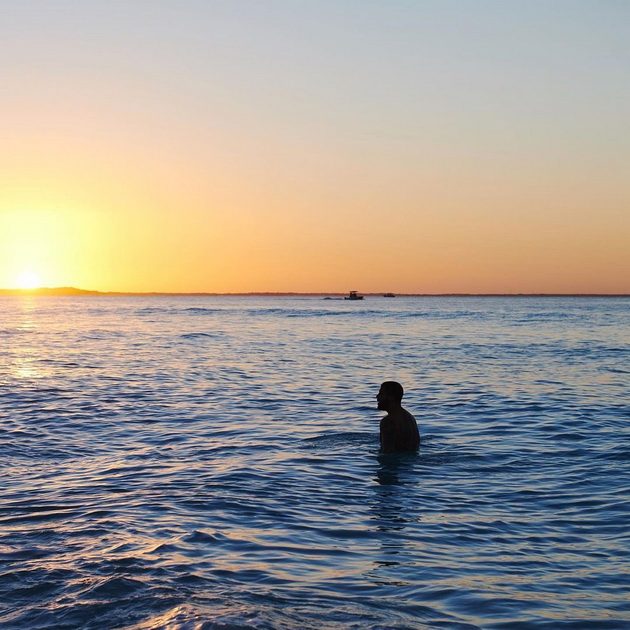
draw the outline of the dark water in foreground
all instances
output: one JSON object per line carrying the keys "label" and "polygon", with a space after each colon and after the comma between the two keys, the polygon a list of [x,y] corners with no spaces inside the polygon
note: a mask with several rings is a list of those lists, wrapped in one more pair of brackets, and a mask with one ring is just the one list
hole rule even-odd
{"label": "dark water in foreground", "polygon": [[[529,298],[372,298],[360,303],[303,298],[102,298],[2,298],[0,307],[0,628],[94,629],[209,628],[304,629],[630,629],[628,504],[630,481],[630,299]],[[404,402],[419,420],[423,442],[418,456],[379,456],[374,399],[380,380],[398,379],[409,389]]]}

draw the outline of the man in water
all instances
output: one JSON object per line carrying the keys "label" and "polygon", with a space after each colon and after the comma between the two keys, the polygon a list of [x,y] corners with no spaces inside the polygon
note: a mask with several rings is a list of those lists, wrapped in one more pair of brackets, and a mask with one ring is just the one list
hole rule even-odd
{"label": "man in water", "polygon": [[404,392],[400,383],[393,381],[388,381],[381,384],[377,397],[377,406],[379,410],[387,411],[389,413],[380,421],[380,441],[382,453],[390,453],[402,451],[412,451],[418,448],[420,440],[418,427],[414,416],[401,406],[401,402]]}

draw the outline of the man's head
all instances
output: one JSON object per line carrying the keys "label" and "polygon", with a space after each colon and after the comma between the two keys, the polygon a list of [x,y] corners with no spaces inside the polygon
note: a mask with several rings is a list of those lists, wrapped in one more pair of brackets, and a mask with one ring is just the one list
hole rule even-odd
{"label": "man's head", "polygon": [[380,389],[376,397],[377,399],[377,409],[387,411],[393,408],[400,406],[404,391],[402,386],[400,383],[393,381],[386,381],[381,384]]}

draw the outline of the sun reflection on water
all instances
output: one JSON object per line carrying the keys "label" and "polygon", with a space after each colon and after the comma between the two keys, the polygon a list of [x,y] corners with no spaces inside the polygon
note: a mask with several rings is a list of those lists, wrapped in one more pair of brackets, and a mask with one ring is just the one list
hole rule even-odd
{"label": "sun reflection on water", "polygon": [[41,378],[45,375],[38,366],[38,362],[41,358],[41,352],[30,337],[38,331],[38,325],[35,318],[36,306],[36,299],[32,296],[24,296],[20,301],[19,319],[15,331],[17,335],[16,343],[12,344],[11,376],[18,379],[36,379]]}

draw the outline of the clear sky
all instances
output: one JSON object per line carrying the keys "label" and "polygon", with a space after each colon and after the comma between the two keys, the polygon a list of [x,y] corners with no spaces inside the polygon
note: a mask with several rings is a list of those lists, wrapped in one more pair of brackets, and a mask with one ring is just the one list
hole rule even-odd
{"label": "clear sky", "polygon": [[0,288],[20,285],[70,286],[107,291],[210,291],[577,292],[630,292],[630,1],[609,0],[0,0],[0,141]]}

